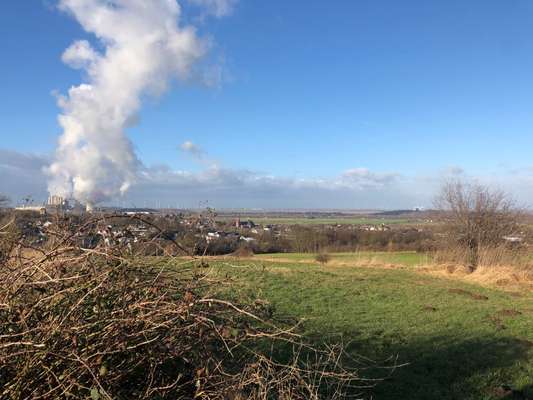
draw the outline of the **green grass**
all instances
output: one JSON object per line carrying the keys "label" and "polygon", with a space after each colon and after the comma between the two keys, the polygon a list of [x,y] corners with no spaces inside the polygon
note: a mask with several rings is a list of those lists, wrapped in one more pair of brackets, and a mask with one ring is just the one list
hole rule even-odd
{"label": "green grass", "polygon": [[[322,266],[289,262],[270,262],[254,259],[234,262],[243,268],[230,267],[223,263],[216,264],[221,272],[236,278],[240,294],[250,299],[259,298],[269,300],[275,308],[275,316],[281,318],[305,318],[304,333],[310,337],[351,342],[349,351],[381,361],[391,356],[398,356],[398,362],[411,364],[395,371],[389,379],[379,385],[374,392],[376,400],[407,399],[411,400],[434,399],[496,399],[495,390],[503,384],[527,392],[528,399],[533,397],[533,298],[531,293],[517,297],[505,292],[416,273],[415,269],[392,269]],[[470,293],[486,296],[489,300],[476,300],[463,293],[451,293],[449,289],[461,289]],[[382,369],[363,372],[372,376],[387,374]],[[503,315],[501,310],[517,310],[520,314],[512,316]],[[407,257],[406,262],[410,264],[411,253],[402,253],[393,257]],[[295,261],[308,258],[294,255]]]}
{"label": "green grass", "polygon": [[[428,264],[429,260],[429,256],[423,253],[411,252],[384,252],[360,251],[358,252],[329,253],[332,262],[361,264],[362,263],[378,263],[393,264],[405,266],[412,266]],[[260,254],[253,257],[265,260],[272,259],[288,260],[298,262],[313,262],[316,254],[308,253],[274,253],[272,254]]]}

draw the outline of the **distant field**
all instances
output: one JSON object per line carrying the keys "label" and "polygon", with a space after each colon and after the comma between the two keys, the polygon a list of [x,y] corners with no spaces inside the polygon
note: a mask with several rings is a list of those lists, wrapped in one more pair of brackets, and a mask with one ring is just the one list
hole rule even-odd
{"label": "distant field", "polygon": [[[389,225],[404,224],[421,223],[421,221],[406,219],[382,218],[366,218],[360,217],[348,218],[306,218],[302,217],[298,218],[286,217],[267,217],[245,216],[240,219],[245,220],[249,219],[253,221],[257,224],[268,225],[272,224],[295,225],[326,225],[330,224],[337,225],[378,225],[382,224]],[[226,218],[222,217],[221,220],[232,220],[235,218]]]}
{"label": "distant field", "polygon": [[[236,292],[250,300],[260,298],[270,301],[278,318],[305,318],[303,329],[306,335],[319,341],[327,340],[351,343],[348,351],[378,360],[398,356],[398,363],[410,363],[395,372],[375,390],[375,399],[382,400],[460,399],[464,400],[501,399],[505,384],[522,393],[510,398],[533,399],[533,297],[531,293],[514,294],[418,273],[415,269],[388,269],[368,267],[352,267],[322,266],[304,261],[312,259],[312,255],[294,254],[256,256],[248,260],[224,262],[215,260],[212,265],[223,274],[234,278],[240,289]],[[380,253],[373,256],[389,261],[412,265],[421,261],[417,253]],[[387,370],[370,370],[362,372],[363,376],[386,376]],[[333,257],[337,260],[350,259],[354,254],[341,253]],[[265,261],[269,258],[279,258],[278,262]],[[294,261],[281,261],[292,257]]]}
{"label": "distant field", "polygon": [[[348,263],[353,262],[354,264],[367,263],[379,263],[394,264],[406,266],[412,266],[428,264],[428,255],[422,253],[412,252],[384,252],[363,251],[359,252],[330,253],[331,263]],[[261,259],[281,260],[299,262],[313,262],[316,255],[308,253],[277,253],[273,254],[263,254],[255,255],[254,258]]]}

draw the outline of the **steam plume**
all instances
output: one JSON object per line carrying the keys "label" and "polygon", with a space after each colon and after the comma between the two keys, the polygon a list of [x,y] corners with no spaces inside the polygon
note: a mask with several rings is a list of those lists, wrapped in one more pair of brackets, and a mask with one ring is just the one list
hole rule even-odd
{"label": "steam plume", "polygon": [[197,35],[194,28],[180,25],[181,8],[175,0],[59,0],[60,9],[70,14],[80,23],[84,30],[95,35],[102,49],[97,50],[84,40],[73,43],[64,53],[62,59],[68,66],[86,71],[87,82],[70,89],[68,95],[60,97],[58,103],[62,110],[59,120],[63,133],[60,138],[54,161],[47,170],[50,177],[48,188],[51,193],[66,196],[72,195],[81,202],[94,204],[124,193],[136,179],[136,173],[140,163],[124,130],[133,123],[140,106],[142,96],[146,94],[159,94],[165,90],[170,80],[174,78],[187,79],[193,64],[206,53],[206,45]]}

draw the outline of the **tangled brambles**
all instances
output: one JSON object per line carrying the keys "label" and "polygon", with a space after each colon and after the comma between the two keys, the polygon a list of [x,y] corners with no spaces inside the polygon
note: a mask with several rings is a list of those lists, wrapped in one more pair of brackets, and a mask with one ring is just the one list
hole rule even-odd
{"label": "tangled brambles", "polygon": [[[66,231],[56,234],[53,247],[29,251],[22,242],[2,264],[0,275],[0,398],[5,399],[210,399],[339,399],[361,397],[361,391],[373,383],[359,378],[357,371],[343,367],[344,354],[341,347],[312,348],[297,335],[294,328],[279,328],[271,321],[266,307],[234,303],[214,296],[220,284],[190,263],[172,269],[164,264],[145,263],[143,258],[122,254],[116,249],[99,248],[85,249],[76,244],[80,234]],[[279,347],[290,350],[285,357],[275,358],[270,350]]]}

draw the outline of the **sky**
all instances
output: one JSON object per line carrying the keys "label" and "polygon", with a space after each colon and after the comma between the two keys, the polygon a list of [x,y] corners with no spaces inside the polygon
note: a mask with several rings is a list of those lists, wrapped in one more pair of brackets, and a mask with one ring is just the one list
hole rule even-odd
{"label": "sky", "polygon": [[[134,119],[125,129],[139,163],[136,179],[124,195],[107,197],[104,203],[121,205],[198,207],[206,204],[220,208],[407,208],[431,205],[431,200],[444,180],[453,178],[472,179],[508,190],[528,208],[533,188],[533,3],[528,0],[447,0],[373,0],[297,1],[275,0],[181,0],[180,26],[194,25],[197,35],[210,45],[186,80],[170,80],[166,90],[156,96],[144,93]],[[98,50],[106,46],[74,17],[58,7],[57,0],[9,1],[0,4],[0,192],[7,193],[15,203],[28,194],[38,202],[46,198],[49,179],[45,168],[52,163],[63,127],[57,122],[61,110],[56,97],[87,80],[87,73],[67,66],[61,56],[75,40],[86,40]]]}

